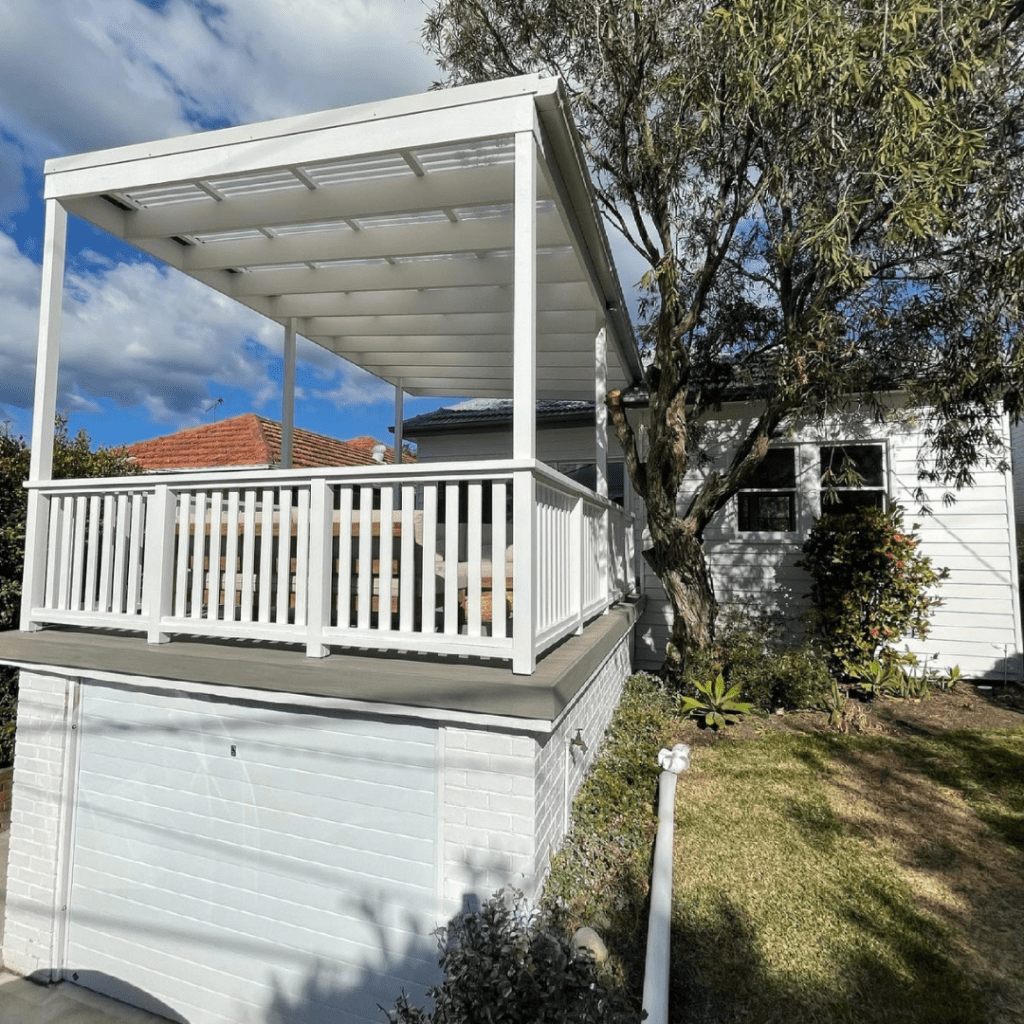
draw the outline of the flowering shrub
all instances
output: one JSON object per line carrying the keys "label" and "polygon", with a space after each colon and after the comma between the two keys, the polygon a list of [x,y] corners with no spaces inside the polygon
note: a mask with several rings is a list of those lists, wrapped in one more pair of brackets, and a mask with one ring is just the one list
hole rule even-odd
{"label": "flowering shrub", "polygon": [[895,645],[908,636],[923,638],[927,635],[931,610],[940,602],[932,591],[948,574],[948,570],[935,570],[929,558],[920,553],[917,536],[903,527],[903,510],[897,506],[887,512],[870,507],[839,515],[826,515],[817,521],[803,547],[804,557],[798,562],[812,577],[810,622],[837,670],[845,676],[876,659],[884,666],[916,663],[916,656],[906,651],[898,651]]}

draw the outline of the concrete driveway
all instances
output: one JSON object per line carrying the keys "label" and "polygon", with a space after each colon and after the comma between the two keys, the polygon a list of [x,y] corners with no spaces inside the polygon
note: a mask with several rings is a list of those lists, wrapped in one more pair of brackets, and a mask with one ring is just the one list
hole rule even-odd
{"label": "concrete driveway", "polygon": [[[0,969],[0,1024],[167,1024],[166,1020],[66,982],[47,986],[39,985]],[[10,831],[6,829],[0,832],[0,936],[6,896],[7,867]]]}

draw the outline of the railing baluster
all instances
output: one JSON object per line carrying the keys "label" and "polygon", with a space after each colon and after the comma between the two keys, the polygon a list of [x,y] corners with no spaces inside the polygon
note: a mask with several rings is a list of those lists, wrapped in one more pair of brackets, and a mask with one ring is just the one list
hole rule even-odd
{"label": "railing baluster", "polygon": [[225,557],[224,580],[225,599],[224,606],[224,622],[234,622],[237,605],[238,585],[238,554],[240,495],[235,487],[228,492],[227,519],[225,527]]}
{"label": "railing baluster", "polygon": [[273,522],[274,518],[274,495],[272,490],[265,488],[262,492],[261,509],[262,507],[260,538],[260,565],[258,581],[258,621],[262,623],[270,622],[272,586]]}
{"label": "railing baluster", "polygon": [[245,505],[243,529],[240,612],[242,623],[252,622],[254,591],[255,539],[256,489],[246,489],[245,494]]}
{"label": "railing baluster", "polygon": [[298,509],[296,529],[295,607],[295,626],[305,626],[307,622],[308,572],[308,560],[310,540],[310,489],[304,486],[298,493]]}
{"label": "railing baluster", "polygon": [[467,634],[472,637],[482,636],[482,564],[483,560],[482,537],[482,482],[474,480],[468,484],[467,518],[467,577],[466,618]]}
{"label": "railing baluster", "polygon": [[98,547],[100,512],[100,497],[97,493],[89,496],[87,555],[84,603],[84,610],[91,612],[96,611],[97,591],[97,571],[100,554]]}
{"label": "railing baluster", "polygon": [[353,562],[352,558],[353,540],[353,487],[344,485],[340,487],[338,521],[338,570],[336,610],[336,621],[339,628],[349,628],[351,623],[353,586]]}
{"label": "railing baluster", "polygon": [[394,492],[393,487],[382,487],[380,492],[381,496],[381,503],[379,526],[378,616],[378,629],[386,631],[392,629],[392,601],[394,516],[393,518]]}
{"label": "railing baluster", "polygon": [[221,491],[217,490],[212,492],[210,500],[209,529],[207,620],[215,622],[220,621],[221,566],[222,526],[222,515],[223,495]]}
{"label": "railing baluster", "polygon": [[276,574],[277,586],[275,621],[279,624],[286,624],[289,620],[291,588],[291,512],[292,492],[290,488],[281,488],[280,493],[280,509],[278,518]]}
{"label": "railing baluster", "polygon": [[75,505],[74,535],[73,546],[73,564],[71,588],[68,605],[70,610],[81,610],[83,606],[83,596],[86,516],[87,499],[83,494],[74,499]]}
{"label": "railing baluster", "polygon": [[126,610],[126,554],[129,504],[127,495],[122,493],[117,496],[115,527],[115,547],[113,581],[113,611],[118,614],[124,614]]}
{"label": "railing baluster", "polygon": [[401,489],[401,536],[399,606],[400,613],[399,628],[401,632],[411,632],[414,627],[414,610],[416,577],[415,556],[415,488],[411,485],[404,485]]}
{"label": "railing baluster", "polygon": [[60,561],[58,569],[58,575],[57,608],[63,610],[68,609],[68,603],[70,583],[70,572],[72,560],[72,536],[74,497],[66,496],[60,499]]}
{"label": "railing baluster", "polygon": [[[309,581],[307,634],[306,652],[308,657],[326,657],[330,650],[324,642],[324,630],[330,623],[330,614],[333,561],[332,553],[334,494],[332,487],[326,480],[316,479],[311,482],[310,513]],[[346,527],[342,521],[342,531]]]}
{"label": "railing baluster", "polygon": [[177,539],[174,599],[175,617],[184,618],[187,613],[188,591],[188,572],[191,532],[190,527],[191,517],[192,497],[189,492],[180,492],[177,515]]}
{"label": "railing baluster", "polygon": [[195,510],[194,515],[195,523],[192,547],[192,568],[190,617],[194,620],[202,617],[205,574],[206,491],[198,491],[195,497]]}
{"label": "railing baluster", "polygon": [[423,484],[422,544],[421,617],[421,631],[432,635],[436,629],[437,581],[436,563],[437,519],[437,503],[438,484],[431,482]]}
{"label": "railing baluster", "polygon": [[145,528],[146,502],[142,493],[137,492],[132,495],[131,504],[132,511],[129,556],[129,580],[128,587],[129,597],[128,614],[137,615],[146,610],[142,608],[142,556],[145,539]]}
{"label": "railing baluster", "polygon": [[358,562],[357,579],[357,628],[368,629],[370,625],[373,574],[372,551],[372,517],[373,491],[369,486],[362,486],[360,490]]}
{"label": "railing baluster", "polygon": [[115,508],[115,500],[113,495],[104,495],[103,503],[100,557],[100,576],[98,610],[104,613],[112,611],[113,560],[116,531]]}
{"label": "railing baluster", "polygon": [[507,484],[503,481],[496,481],[491,485],[492,495],[492,612],[491,633],[492,637],[504,639],[507,635],[506,613],[507,609],[506,597],[508,586],[506,558],[507,542]]}
{"label": "railing baluster", "polygon": [[453,635],[458,633],[458,597],[459,541],[459,484],[454,482],[446,483],[445,498],[446,502],[445,513],[444,563],[445,569],[443,630],[445,634]]}

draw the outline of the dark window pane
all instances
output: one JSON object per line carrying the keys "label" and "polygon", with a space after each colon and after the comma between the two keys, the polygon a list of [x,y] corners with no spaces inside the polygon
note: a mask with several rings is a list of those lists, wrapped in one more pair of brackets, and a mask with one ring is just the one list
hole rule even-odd
{"label": "dark window pane", "polygon": [[821,500],[822,514],[844,514],[863,507],[872,507],[884,509],[885,503],[884,492],[875,490],[834,490],[830,491],[822,491]]}
{"label": "dark window pane", "polygon": [[744,531],[769,532],[791,532],[795,530],[795,498],[793,494],[743,492],[739,493],[739,530]]}
{"label": "dark window pane", "polygon": [[[563,463],[560,470],[568,477],[592,490],[596,490],[596,465],[592,463],[581,463],[567,464]],[[624,500],[624,464],[620,462],[608,462],[607,468],[608,498],[622,506]]]}
{"label": "dark window pane", "polygon": [[796,478],[795,469],[795,449],[789,448],[769,449],[764,459],[743,484],[752,489],[766,489],[770,488],[781,489],[795,487]]}
{"label": "dark window pane", "polygon": [[[827,480],[834,486],[851,486],[880,487],[884,485],[883,472],[883,445],[846,445],[844,446],[824,446],[820,448],[821,469],[823,481],[829,473]],[[861,478],[858,484],[849,483],[841,479],[841,475],[850,468]]]}

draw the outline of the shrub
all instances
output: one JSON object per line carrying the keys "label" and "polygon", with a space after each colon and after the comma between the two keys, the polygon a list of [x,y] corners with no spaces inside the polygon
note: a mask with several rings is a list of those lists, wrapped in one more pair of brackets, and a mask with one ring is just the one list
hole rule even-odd
{"label": "shrub", "polygon": [[917,536],[904,528],[902,510],[897,506],[888,512],[868,507],[844,514],[827,514],[817,521],[803,547],[804,557],[797,563],[808,571],[812,579],[810,623],[838,672],[845,676],[876,659],[884,666],[914,664],[917,658],[908,651],[899,652],[894,645],[907,636],[926,637],[930,612],[940,601],[929,591],[947,577],[949,571],[934,569],[929,558],[920,553]]}
{"label": "shrub", "polygon": [[690,686],[721,673],[731,686],[739,685],[743,699],[759,710],[769,712],[777,709],[798,710],[825,706],[832,680],[826,659],[814,644],[786,645],[783,619],[769,614],[754,616],[733,612],[720,623],[715,650],[707,654],[690,675]]}
{"label": "shrub", "polygon": [[623,999],[606,987],[590,951],[575,948],[566,936],[552,927],[545,912],[530,908],[522,893],[508,888],[494,895],[479,912],[457,916],[447,929],[439,929],[440,963],[445,979],[428,993],[434,1004],[432,1012],[412,1005],[403,994],[388,1017],[392,1024],[437,1024],[566,1024],[570,1022],[601,1024],[634,1024],[640,1018]]}

